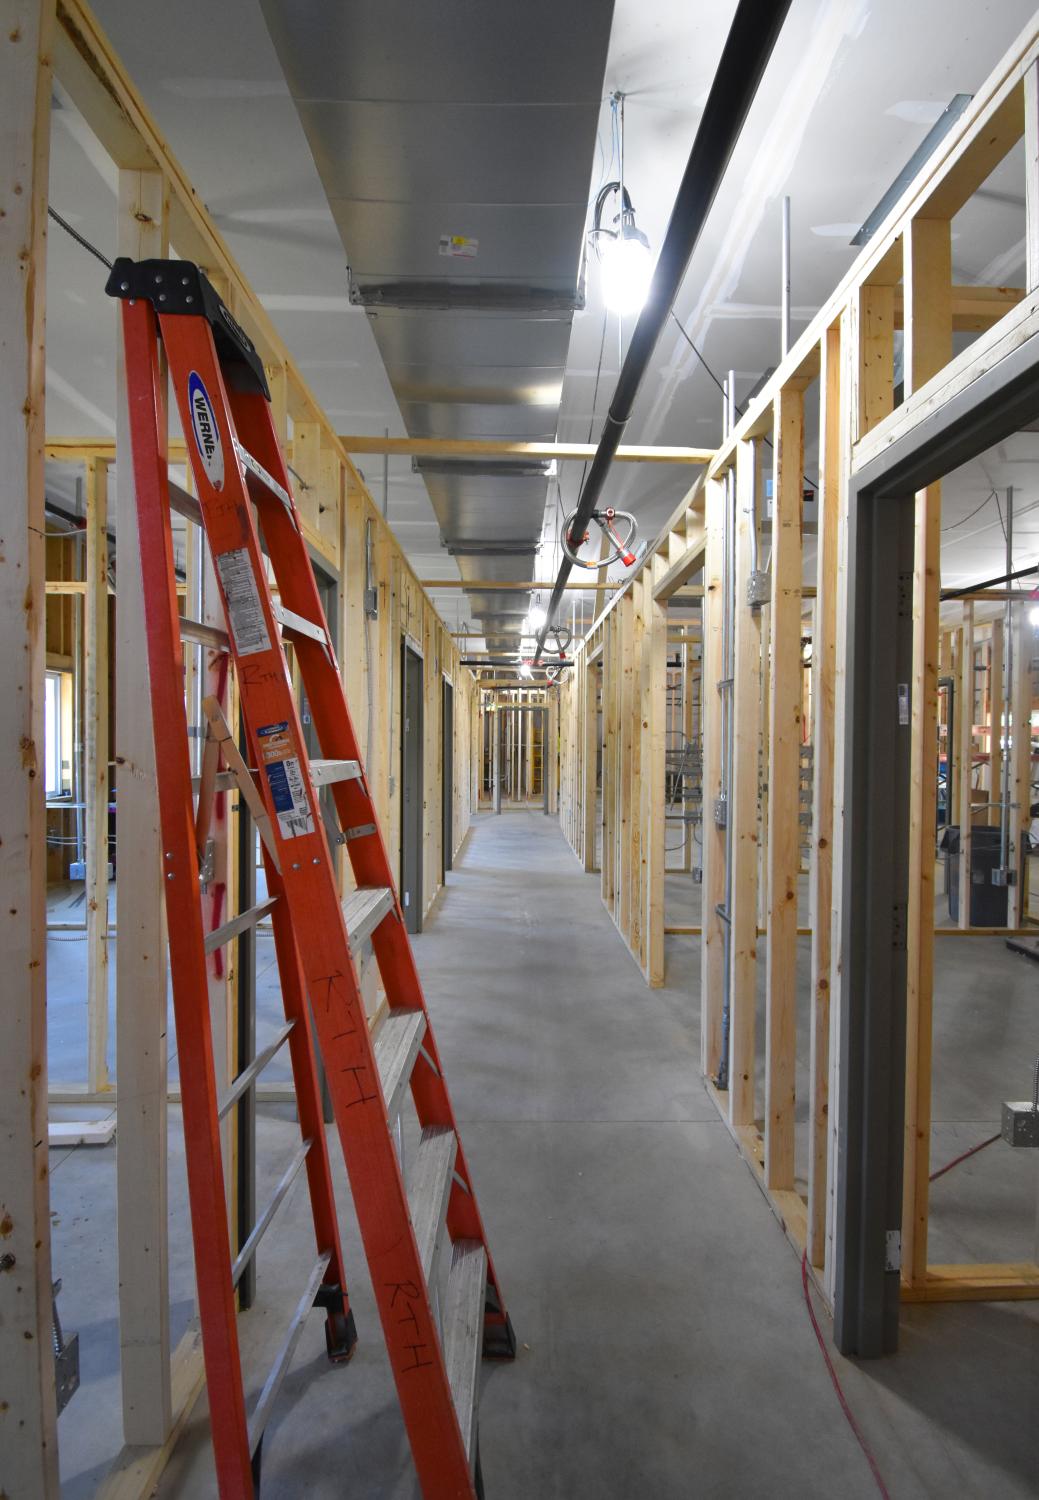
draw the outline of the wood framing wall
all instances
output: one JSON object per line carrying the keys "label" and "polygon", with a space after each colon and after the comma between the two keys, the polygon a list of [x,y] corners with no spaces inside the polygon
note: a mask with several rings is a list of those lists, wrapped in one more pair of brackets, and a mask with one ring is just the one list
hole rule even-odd
{"label": "wood framing wall", "polygon": [[[824,1294],[833,1300],[842,980],[840,902],[844,861],[844,751],[850,713],[845,697],[847,491],[852,474],[1039,329],[1039,30],[1034,22],[1012,48],[724,442],[628,583],[612,597],[575,653],[578,662],[562,689],[562,828],[586,870],[593,868],[595,774],[589,714],[592,673],[602,672],[602,896],[651,984],[663,977],[664,898],[654,862],[665,781],[653,733],[666,691],[654,657],[656,620],[646,609],[693,586],[702,597],[703,917],[701,935],[701,1061],[711,1094],[793,1243],[803,1250]],[[1015,604],[1012,710],[1001,739],[992,702],[1005,673],[1005,632],[992,607],[968,599],[940,610],[941,485],[936,483],[916,496],[913,670],[904,707],[911,728],[906,1084],[902,1286],[905,1300],[1039,1296],[1039,1270],[1033,1265],[933,1266],[927,1253],[934,944],[972,931],[966,900],[957,927],[935,927],[935,829],[939,660],[967,705],[946,748],[953,777],[951,821],[961,823],[960,889],[969,890],[971,828],[993,820],[987,802],[1004,752],[1011,760],[1011,888],[1007,932],[1027,924],[1026,819],[1037,756],[1030,729],[1037,693],[1034,640],[1025,603]],[[954,286],[951,263],[951,221],[1022,137],[1026,139],[1029,277],[1026,289]],[[818,466],[809,471],[817,530],[814,580],[803,571],[805,413],[820,436]],[[746,596],[754,525],[770,558],[768,602],[753,609]],[[806,1099],[797,1096],[797,1028],[806,1024],[810,1054]],[[805,742],[811,749],[810,839],[799,825]],[[764,1057],[758,1058],[757,970],[765,968]],[[904,389],[895,394],[895,333],[904,332]],[[772,501],[768,517],[753,475],[770,468]],[[972,333],[975,341],[954,358],[953,332]],[[798,988],[798,954],[809,960],[808,993]],[[807,1107],[808,1136],[798,1144],[797,1104]],[[734,728],[731,766],[726,765],[726,714]],[[982,664],[988,673],[984,705],[977,689]],[[725,585],[729,536],[733,560],[731,590]],[[811,672],[803,668],[803,640],[811,641]]]}

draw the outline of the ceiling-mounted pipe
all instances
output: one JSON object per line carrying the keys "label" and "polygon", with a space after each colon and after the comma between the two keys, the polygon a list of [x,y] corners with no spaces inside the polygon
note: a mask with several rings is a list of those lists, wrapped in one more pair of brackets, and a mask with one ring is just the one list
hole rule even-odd
{"label": "ceiling-mounted pipe", "polygon": [[[586,532],[632,410],[641,383],[704,226],[787,13],[791,0],[739,0],[676,198],[645,304],[639,314],[594,458],[583,485],[568,537],[575,549]],[[540,634],[534,661],[540,659],[548,631],[553,622],[573,564],[563,555],[549,605],[546,624]]]}

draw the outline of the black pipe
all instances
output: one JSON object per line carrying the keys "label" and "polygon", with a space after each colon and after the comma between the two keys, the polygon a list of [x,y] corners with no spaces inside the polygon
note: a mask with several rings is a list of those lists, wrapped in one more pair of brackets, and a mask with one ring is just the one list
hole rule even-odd
{"label": "black pipe", "polygon": [[[594,458],[583,485],[569,535],[570,545],[577,548],[584,536],[605,483],[611,463],[631,415],[638,390],[707,219],[788,10],[791,0],[739,0],[676,198],[647,298],[638,318]],[[563,556],[533,660],[538,662],[572,568],[571,561]]]}
{"label": "black pipe", "polygon": [[[941,600],[954,599],[1009,583],[1021,578],[1039,572],[1039,565],[1033,564],[1011,572],[957,589],[945,589],[941,591]],[[1022,590],[1022,597],[1026,597]]]}

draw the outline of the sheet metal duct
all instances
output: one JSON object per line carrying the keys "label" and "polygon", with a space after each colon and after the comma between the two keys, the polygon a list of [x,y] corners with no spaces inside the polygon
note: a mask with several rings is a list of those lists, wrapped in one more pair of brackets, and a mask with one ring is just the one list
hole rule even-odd
{"label": "sheet metal duct", "polygon": [[[260,0],[346,251],[351,298],[366,307],[408,433],[416,437],[554,440],[573,312],[581,303],[582,244],[613,7],[609,0],[482,0],[416,5],[413,0],[358,0],[341,7],[298,0]],[[532,578],[549,483],[545,473],[444,465],[421,468],[443,538],[467,581]],[[526,611],[529,595],[473,589],[469,601],[493,648],[516,640],[494,629]]]}

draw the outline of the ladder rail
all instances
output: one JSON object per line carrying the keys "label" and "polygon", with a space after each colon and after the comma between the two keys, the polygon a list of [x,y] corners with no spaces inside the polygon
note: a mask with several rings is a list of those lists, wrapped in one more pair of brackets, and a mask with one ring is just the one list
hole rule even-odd
{"label": "ladder rail", "polygon": [[169,945],[178,1053],[193,1064],[182,1068],[181,1091],[199,1310],[207,1335],[203,1350],[214,1437],[214,1454],[222,1496],[251,1500],[253,1486],[233,1288],[230,1281],[231,1258],[217,1117],[217,1100],[208,1007],[178,1003],[176,997],[207,994],[207,973],[201,919],[201,897],[194,837],[188,731],[182,684],[183,656],[174,578],[172,532],[169,515],[165,403],[162,398],[155,314],[149,302],[123,302],[130,430],[146,614],[146,631],[157,778],[165,793],[159,798],[165,896],[170,929],[178,939]]}

